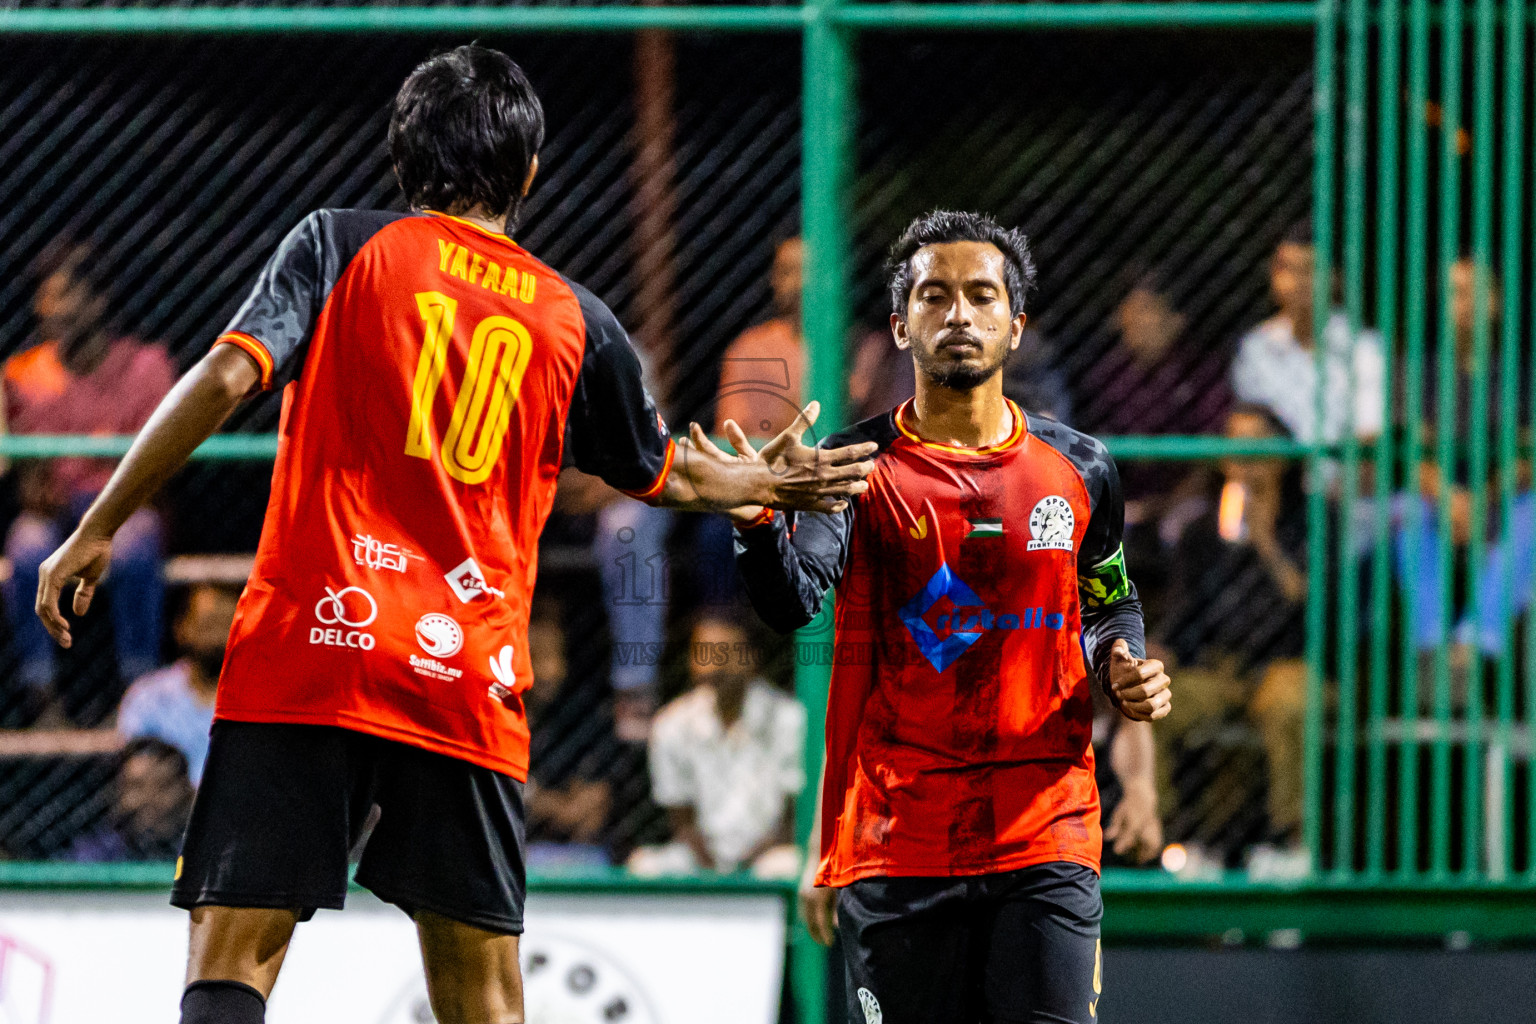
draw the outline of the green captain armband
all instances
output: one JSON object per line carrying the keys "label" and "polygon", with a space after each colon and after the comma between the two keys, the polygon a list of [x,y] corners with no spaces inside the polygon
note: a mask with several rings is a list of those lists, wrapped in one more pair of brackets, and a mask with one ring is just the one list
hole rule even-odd
{"label": "green captain armband", "polygon": [[1099,608],[1125,599],[1130,595],[1131,587],[1124,560],[1123,545],[1111,555],[1091,568],[1088,573],[1079,575],[1078,582],[1082,603],[1088,608]]}

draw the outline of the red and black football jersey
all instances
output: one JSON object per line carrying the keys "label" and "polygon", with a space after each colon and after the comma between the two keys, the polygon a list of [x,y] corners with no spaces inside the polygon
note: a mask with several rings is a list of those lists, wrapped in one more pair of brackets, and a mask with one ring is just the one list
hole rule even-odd
{"label": "red and black football jersey", "polygon": [[837,591],[832,677],[827,716],[820,884],[838,886],[869,876],[944,876],[1001,872],[1049,861],[1070,861],[1099,869],[1101,837],[1091,738],[1093,713],[1089,663],[1107,675],[1108,647],[1123,636],[1137,657],[1145,654],[1141,610],[1122,555],[1123,506],[1114,465],[1102,443],[1046,418],[1028,416],[1010,401],[1013,431],[1002,444],[976,450],[923,441],[908,425],[911,402],[824,441],[828,448],[872,439],[880,444],[869,489],[840,514],[782,514],[738,534],[738,565],[755,609],[781,631],[803,626],[817,614],[829,587]]}
{"label": "red and black football jersey", "polygon": [[324,209],[308,217],[285,239],[218,343],[238,345],[261,366],[263,386],[284,389],[272,491],[252,576],[240,602],[219,686],[217,718],[334,725],[397,740],[525,778],[528,759],[528,729],[521,696],[532,681],[526,633],[540,535],[564,460],[642,499],[658,493],[672,464],[674,445],[642,383],[639,362],[616,318],[594,295],[560,276],[508,238],[448,215]]}

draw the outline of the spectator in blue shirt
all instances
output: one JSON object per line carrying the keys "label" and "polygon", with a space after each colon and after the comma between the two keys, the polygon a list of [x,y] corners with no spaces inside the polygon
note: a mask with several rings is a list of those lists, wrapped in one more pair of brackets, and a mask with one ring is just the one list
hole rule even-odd
{"label": "spectator in blue shirt", "polygon": [[236,594],[225,588],[207,584],[195,586],[189,593],[185,609],[175,622],[174,635],[182,657],[170,665],[140,677],[129,688],[120,704],[117,729],[127,739],[146,737],[158,739],[180,751],[185,756],[193,786],[199,782],[204,765],[214,711],[217,684],[236,607]]}

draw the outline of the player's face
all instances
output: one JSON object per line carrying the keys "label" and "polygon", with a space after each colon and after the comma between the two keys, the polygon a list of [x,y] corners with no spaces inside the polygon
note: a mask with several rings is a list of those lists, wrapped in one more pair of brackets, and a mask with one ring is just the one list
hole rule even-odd
{"label": "player's face", "polygon": [[955,390],[971,390],[995,376],[1019,343],[1026,319],[1024,315],[1011,316],[1003,253],[989,243],[963,241],[924,246],[912,258],[913,280],[905,317],[892,315],[892,328],[898,348],[911,350],[919,371],[935,384]]}

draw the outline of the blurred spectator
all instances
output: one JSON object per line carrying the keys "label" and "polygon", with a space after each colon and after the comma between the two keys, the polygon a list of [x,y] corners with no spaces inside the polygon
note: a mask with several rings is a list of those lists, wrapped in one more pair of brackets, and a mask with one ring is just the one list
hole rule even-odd
{"label": "blurred spectator", "polygon": [[217,686],[238,597],[229,589],[207,584],[194,586],[172,629],[181,658],[170,665],[141,677],[128,688],[118,711],[117,730],[126,738],[151,737],[178,749],[186,758],[191,784],[198,785],[206,758],[215,705]]}
{"label": "blurred spectator", "polygon": [[[1150,271],[1140,275],[1112,315],[1112,327],[1119,340],[1089,368],[1084,376],[1079,416],[1084,428],[1103,434],[1207,434],[1221,430],[1231,401],[1219,361],[1186,343],[1187,315],[1177,309],[1166,281],[1160,272]],[[1122,479],[1128,497],[1136,497],[1128,479]],[[1162,480],[1168,476],[1166,467],[1154,467]],[[1143,487],[1155,484],[1148,478]]]}
{"label": "blurred spectator", "polygon": [[[1177,749],[1192,729],[1225,718],[1239,704],[1260,736],[1269,769],[1267,810],[1272,837],[1290,847],[1299,841],[1302,804],[1302,735],[1307,675],[1304,660],[1304,611],[1306,596],[1306,507],[1299,464],[1274,458],[1229,458],[1223,462],[1224,482],[1216,510],[1191,524],[1182,539],[1176,564],[1184,575],[1173,587],[1181,599],[1160,631],[1179,662],[1180,704],[1155,730],[1161,763],[1172,767]],[[1228,416],[1227,437],[1251,439],[1285,436],[1284,428],[1268,410],[1241,405]]]}
{"label": "blurred spectator", "polygon": [[1314,261],[1315,251],[1308,233],[1294,230],[1280,243],[1270,263],[1270,293],[1278,308],[1277,314],[1249,331],[1241,340],[1232,371],[1233,390],[1237,401],[1267,409],[1296,440],[1309,443],[1319,438],[1330,442],[1340,440],[1352,416],[1355,435],[1368,439],[1379,435],[1383,427],[1384,395],[1384,359],[1380,335],[1367,329],[1351,339],[1346,315],[1337,309],[1329,315],[1323,335],[1325,378],[1322,424],[1316,424],[1318,380],[1313,333]]}
{"label": "blurred spectator", "polygon": [[722,359],[715,430],[719,434],[726,419],[734,419],[750,437],[775,436],[791,423],[801,406],[804,358],[801,327],[801,307],[803,244],[797,236],[781,242],[776,249],[769,278],[775,313],[771,319],[742,333],[727,348]]}
{"label": "blurred spectator", "polygon": [[[85,245],[63,248],[48,264],[33,301],[38,343],[6,361],[3,371],[6,428],[20,434],[129,434],[138,431],[175,381],[175,367],[162,347],[118,334],[107,317],[109,302],[95,252]],[[113,472],[112,460],[79,458],[20,463],[21,512],[5,538],[5,551],[14,569],[7,586],[7,607],[20,657],[19,677],[40,710],[57,719],[49,694],[56,681],[54,645],[31,609],[41,563],[61,542]],[[128,680],[153,669],[159,660],[163,590],[161,575],[161,526],[155,511],[146,508],[133,515],[117,535],[107,582],[119,676]]]}
{"label": "blurred spectator", "polygon": [[675,841],[668,846],[639,849],[630,859],[630,868],[640,874],[682,873],[700,869],[726,872],[746,867],[763,876],[794,877],[799,868],[792,832],[792,802],[805,783],[802,761],[806,722],[803,706],[758,676],[758,650],[748,629],[738,620],[707,611],[693,626],[688,660],[692,689],[663,708],[655,720],[650,752],[654,802],[666,808]]}
{"label": "blurred spectator", "polygon": [[179,750],[155,738],[139,737],[124,747],[116,780],[113,808],[106,823],[75,841],[65,859],[82,862],[173,860],[178,856],[193,797],[193,787],[187,773],[187,760]]}
{"label": "blurred spectator", "polygon": [[1070,425],[1075,421],[1071,393],[1066,376],[1060,368],[1055,345],[1032,327],[1026,326],[1017,349],[1010,357],[1004,368],[1004,393],[1028,413],[1038,413]]}
{"label": "blurred spectator", "polygon": [[541,601],[535,606],[528,628],[528,647],[534,680],[524,697],[531,733],[530,769],[525,789],[530,868],[541,869],[578,866],[603,866],[610,860],[601,839],[608,823],[612,801],[612,784],[608,774],[616,747],[606,721],[584,709],[577,720],[553,721],[564,705],[569,707],[567,640],[558,609]]}
{"label": "blurred spectator", "polygon": [[[1175,306],[1169,283],[1160,271],[1140,272],[1111,317],[1110,330],[1118,340],[1088,368],[1081,381],[1078,426],[1097,435],[1206,434],[1221,431],[1231,401],[1224,360],[1194,346],[1187,335],[1188,317]],[[1157,621],[1165,611],[1173,547],[1188,520],[1202,513],[1213,467],[1154,461],[1119,464],[1125,503],[1127,561],[1135,567],[1138,589],[1150,621]]]}
{"label": "blurred spectator", "polygon": [[897,349],[889,329],[859,331],[854,339],[848,377],[849,402],[845,419],[851,423],[888,412],[915,395],[914,363],[909,352]]}

